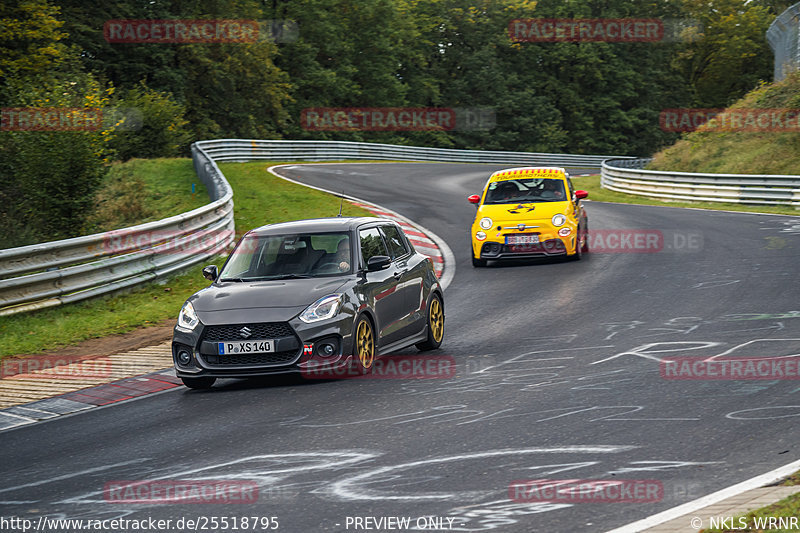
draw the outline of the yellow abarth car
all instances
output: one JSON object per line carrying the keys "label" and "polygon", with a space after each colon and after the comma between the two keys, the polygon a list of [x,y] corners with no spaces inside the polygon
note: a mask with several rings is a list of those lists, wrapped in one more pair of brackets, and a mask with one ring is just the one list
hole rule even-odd
{"label": "yellow abarth car", "polygon": [[524,167],[497,171],[490,176],[481,195],[468,196],[468,202],[479,205],[471,230],[472,252],[472,264],[476,267],[486,266],[488,260],[537,257],[542,256],[567,256],[579,260],[583,252],[588,252],[588,219],[580,200],[588,196],[587,191],[575,190],[565,169],[557,167]]}

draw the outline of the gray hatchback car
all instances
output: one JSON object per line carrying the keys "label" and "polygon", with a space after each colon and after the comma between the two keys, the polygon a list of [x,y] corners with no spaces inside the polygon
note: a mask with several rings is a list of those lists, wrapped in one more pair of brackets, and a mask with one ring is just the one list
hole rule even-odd
{"label": "gray hatchback car", "polygon": [[337,217],[271,224],[252,230],[242,237],[219,273],[216,266],[205,267],[202,272],[213,284],[191,296],[182,307],[173,335],[172,350],[176,372],[186,386],[199,389],[210,388],[218,377],[239,378],[270,374],[315,372],[345,368],[369,374],[377,356],[414,345],[421,350],[438,349],[444,334],[444,294],[430,259],[416,251],[398,224],[391,220],[368,217],[353,218]]}

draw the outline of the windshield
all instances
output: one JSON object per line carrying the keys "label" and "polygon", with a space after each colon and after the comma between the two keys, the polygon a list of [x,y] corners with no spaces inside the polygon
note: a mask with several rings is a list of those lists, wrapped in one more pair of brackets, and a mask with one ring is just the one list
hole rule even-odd
{"label": "windshield", "polygon": [[563,179],[536,178],[518,179],[498,181],[490,183],[484,204],[502,204],[558,201],[565,201],[566,197]]}
{"label": "windshield", "polygon": [[286,279],[342,275],[352,273],[351,241],[347,232],[331,233],[296,234],[260,236],[246,236],[237,246],[220,274],[220,281],[235,281],[242,282],[273,279]]}

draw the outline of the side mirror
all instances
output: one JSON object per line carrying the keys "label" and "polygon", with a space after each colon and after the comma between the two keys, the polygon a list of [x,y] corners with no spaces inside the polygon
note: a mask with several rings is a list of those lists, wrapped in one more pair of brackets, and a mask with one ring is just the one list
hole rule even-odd
{"label": "side mirror", "polygon": [[480,195],[472,195],[467,198],[470,203],[475,204],[479,204],[480,202]]}
{"label": "side mirror", "polygon": [[586,198],[589,196],[589,192],[582,190],[579,190],[575,191],[575,196],[578,200]]}
{"label": "side mirror", "polygon": [[367,263],[367,271],[372,272],[382,270],[389,267],[391,263],[391,259],[389,256],[381,255],[377,255],[370,258]]}
{"label": "side mirror", "polygon": [[211,265],[204,267],[202,271],[203,277],[213,282],[218,278],[218,270],[216,265]]}

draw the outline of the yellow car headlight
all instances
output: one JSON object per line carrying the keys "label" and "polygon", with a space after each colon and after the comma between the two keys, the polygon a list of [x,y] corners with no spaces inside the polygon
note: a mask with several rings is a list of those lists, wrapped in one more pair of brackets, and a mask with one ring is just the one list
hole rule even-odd
{"label": "yellow car headlight", "polygon": [[480,227],[486,230],[491,229],[493,223],[492,219],[488,217],[485,217],[481,219],[479,223]]}
{"label": "yellow car headlight", "polygon": [[554,226],[557,227],[563,226],[567,221],[567,219],[565,215],[561,214],[557,214],[553,216],[551,221]]}

